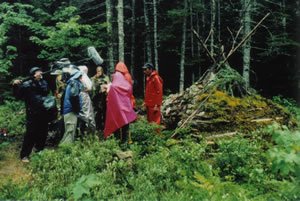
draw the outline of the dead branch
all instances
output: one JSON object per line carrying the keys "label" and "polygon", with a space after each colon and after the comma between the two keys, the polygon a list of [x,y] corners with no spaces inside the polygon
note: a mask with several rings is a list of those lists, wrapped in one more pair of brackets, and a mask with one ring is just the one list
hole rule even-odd
{"label": "dead branch", "polygon": [[233,42],[232,41],[232,46],[231,50],[235,48],[234,47],[236,43],[236,41],[243,27],[244,26],[241,26],[238,31],[235,37],[234,38],[233,34],[229,28],[227,26],[227,29],[229,32],[232,38]]}
{"label": "dead branch", "polygon": [[[201,109],[204,104],[208,99],[210,96],[212,92],[210,92],[207,97],[203,100],[196,110],[184,121],[179,128],[180,129],[182,128],[190,121],[195,117],[197,112]],[[170,138],[172,138],[177,134],[176,129],[175,131]]]}
{"label": "dead branch", "polygon": [[230,51],[225,59],[225,60],[222,61],[219,66],[223,65],[235,51],[245,43],[254,32],[261,24],[270,14],[271,13],[267,13],[257,24],[247,35],[233,50],[230,50]]}
{"label": "dead branch", "polygon": [[277,117],[275,119],[273,118],[256,119],[250,121],[252,122],[265,122],[277,120],[281,120],[284,118],[282,117]]}
{"label": "dead branch", "polygon": [[211,54],[209,50],[208,50],[206,45],[205,44],[202,40],[198,33],[195,31],[196,30],[192,28],[193,33],[195,34],[200,43],[204,48],[209,56],[213,62],[215,64],[216,64],[216,60],[214,58]]}
{"label": "dead branch", "polygon": [[[229,137],[236,135],[238,132],[235,131],[235,132],[226,133],[213,135],[211,136],[205,137],[207,140],[218,139],[218,138]],[[193,137],[198,138],[203,138],[203,136],[199,135],[192,134]],[[212,144],[214,143],[210,141],[207,141],[207,144],[211,143]]]}
{"label": "dead branch", "polygon": [[207,141],[208,140],[219,138],[233,136],[237,134],[237,132],[229,132],[231,133],[218,134],[206,137]]}
{"label": "dead branch", "polygon": [[206,44],[208,40],[209,39],[211,34],[213,33],[213,29],[210,29],[210,31],[207,37],[204,42],[204,44]]}

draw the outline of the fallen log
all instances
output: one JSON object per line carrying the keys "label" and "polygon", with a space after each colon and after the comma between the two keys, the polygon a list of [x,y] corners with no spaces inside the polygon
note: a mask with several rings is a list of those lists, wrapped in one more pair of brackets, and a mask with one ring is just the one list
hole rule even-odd
{"label": "fallen log", "polygon": [[231,133],[218,134],[206,137],[206,139],[211,140],[211,139],[215,139],[225,137],[233,136],[237,134],[237,132],[229,132]]}
{"label": "fallen log", "polygon": [[[210,140],[224,137],[228,137],[236,135],[238,132],[234,131],[236,132],[234,132],[219,134],[214,135],[205,137],[207,140]],[[199,135],[192,134],[193,137],[199,138],[203,138],[203,136]],[[211,142],[212,141],[208,141],[207,144],[210,144]]]}
{"label": "fallen log", "polygon": [[275,119],[273,118],[256,119],[250,121],[252,122],[265,122],[277,120],[281,120],[284,118],[282,117],[277,117]]}

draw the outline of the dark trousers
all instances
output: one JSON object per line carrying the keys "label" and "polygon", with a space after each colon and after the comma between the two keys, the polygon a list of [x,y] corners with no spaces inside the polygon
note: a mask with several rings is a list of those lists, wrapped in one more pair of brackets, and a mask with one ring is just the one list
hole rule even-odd
{"label": "dark trousers", "polygon": [[44,149],[47,136],[48,132],[48,122],[41,116],[37,117],[31,117],[27,119],[26,126],[26,134],[25,132],[22,148],[20,155],[21,158],[28,157],[32,151],[33,147],[35,147],[37,151],[40,151]]}
{"label": "dark trousers", "polygon": [[105,122],[106,116],[106,106],[107,105],[103,104],[102,108],[95,108],[95,116],[96,128],[97,130],[101,130],[104,129]]}
{"label": "dark trousers", "polygon": [[92,101],[93,101],[94,105],[95,117],[96,128],[97,130],[101,130],[104,129],[106,116],[106,95],[102,94],[98,94],[98,95],[94,97]]}
{"label": "dark trousers", "polygon": [[127,124],[125,125],[116,131],[114,132],[114,136],[121,141],[119,142],[121,143],[128,143],[129,133],[129,124]]}

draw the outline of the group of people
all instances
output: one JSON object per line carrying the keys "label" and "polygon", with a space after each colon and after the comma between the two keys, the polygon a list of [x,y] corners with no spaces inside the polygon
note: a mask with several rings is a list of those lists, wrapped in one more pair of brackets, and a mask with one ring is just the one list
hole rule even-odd
{"label": "group of people", "polygon": [[[85,66],[74,66],[69,73],[71,74],[62,86],[63,90],[57,89],[56,97],[61,100],[61,112],[64,123],[64,134],[59,144],[74,143],[76,132],[79,124],[80,132],[100,130],[104,130],[104,140],[113,134],[122,143],[129,143],[129,124],[136,119],[136,103],[133,95],[132,78],[124,62],[119,62],[116,66],[111,82],[108,76],[104,75],[102,67],[97,67],[95,76],[90,79],[88,76],[88,68]],[[20,155],[22,162],[29,162],[29,156],[33,149],[37,152],[44,148],[48,132],[48,126],[49,120],[45,118],[44,99],[49,95],[49,88],[47,82],[43,79],[42,70],[38,67],[32,67],[29,72],[31,77],[28,81],[14,80],[13,84],[15,93],[18,98],[24,100],[26,109],[26,131]],[[147,63],[142,67],[147,80],[146,84],[144,104],[146,108],[148,122],[154,122],[159,125],[161,122],[161,115],[160,108],[162,104],[163,88],[163,82],[152,63]]]}

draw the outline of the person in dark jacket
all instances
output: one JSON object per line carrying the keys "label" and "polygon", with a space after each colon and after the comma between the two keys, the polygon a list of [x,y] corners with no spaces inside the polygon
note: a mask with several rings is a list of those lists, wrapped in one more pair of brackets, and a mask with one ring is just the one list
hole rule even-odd
{"label": "person in dark jacket", "polygon": [[26,113],[26,133],[25,133],[21,151],[20,156],[23,162],[29,162],[29,156],[35,146],[36,152],[40,151],[44,149],[47,136],[48,132],[48,120],[45,116],[45,112],[43,106],[43,98],[47,96],[49,92],[48,84],[43,78],[41,69],[38,67],[32,67],[29,72],[32,79],[22,82],[21,80],[14,80],[13,84],[14,86],[14,91],[17,98],[25,101]]}
{"label": "person in dark jacket", "polygon": [[78,71],[74,71],[71,75],[70,79],[68,80],[64,98],[63,109],[64,122],[65,128],[65,132],[63,137],[59,144],[63,144],[72,143],[75,141],[75,137],[77,124],[78,116],[82,106],[82,103],[80,94],[82,86],[81,80],[82,78],[82,72]]}
{"label": "person in dark jacket", "polygon": [[105,89],[105,88],[110,82],[110,80],[108,76],[103,73],[103,68],[99,65],[96,69],[96,74],[91,78],[92,84],[91,98],[92,100],[95,111],[95,118],[96,126],[97,130],[101,130],[104,128],[106,113],[106,101],[107,93]]}

